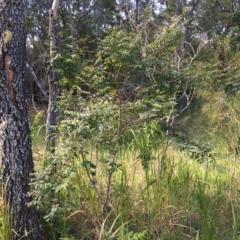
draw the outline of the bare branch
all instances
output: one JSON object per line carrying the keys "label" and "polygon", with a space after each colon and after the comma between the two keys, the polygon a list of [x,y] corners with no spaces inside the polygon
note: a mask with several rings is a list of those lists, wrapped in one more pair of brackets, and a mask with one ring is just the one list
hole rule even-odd
{"label": "bare branch", "polygon": [[52,6],[51,10],[52,10],[53,17],[56,18],[57,14],[57,9],[59,4],[59,0],[54,0]]}
{"label": "bare branch", "polygon": [[199,53],[201,50],[206,44],[206,43],[205,41],[201,41],[196,50],[194,49],[191,43],[184,41],[184,43],[189,45],[192,50],[193,54],[192,56],[189,52],[188,54],[190,57],[191,58],[190,63],[191,64],[199,54]]}
{"label": "bare branch", "polygon": [[26,62],[26,67],[29,69],[34,80],[37,85],[48,102],[49,97],[47,93],[44,88],[44,87],[40,81],[38,79],[36,75],[36,74],[31,66],[27,63]]}
{"label": "bare branch", "polygon": [[220,4],[218,0],[216,0],[217,5],[218,5],[222,12],[226,12],[230,13],[230,10],[227,9]]}

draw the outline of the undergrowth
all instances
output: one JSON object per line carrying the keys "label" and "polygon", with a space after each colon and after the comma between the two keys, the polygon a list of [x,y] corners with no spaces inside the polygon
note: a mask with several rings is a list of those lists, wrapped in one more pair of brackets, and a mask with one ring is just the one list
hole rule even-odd
{"label": "undergrowth", "polygon": [[[150,239],[237,239],[239,228],[239,196],[237,185],[233,182],[233,187],[230,191],[230,175],[231,163],[226,167],[227,171],[220,173],[214,168],[204,168],[197,163],[186,159],[174,152],[167,159],[167,166],[164,175],[158,176],[156,163],[150,164],[148,171],[144,170],[136,154],[122,155],[119,161],[121,165],[112,177],[111,188],[106,216],[104,216],[104,207],[108,186],[109,171],[104,170],[106,162],[98,161],[96,154],[102,155],[106,153],[86,153],[93,165],[88,167],[93,169],[87,169],[83,159],[71,149],[68,153],[60,153],[53,164],[57,171],[53,175],[51,164],[47,167],[36,173],[36,181],[33,185],[35,202],[40,208],[42,219],[42,225],[45,230],[45,239]],[[90,177],[88,172],[92,170],[95,172]]]}
{"label": "undergrowth", "polygon": [[[206,113],[202,117],[194,115],[196,122],[202,121],[201,134],[194,137],[186,132],[194,132],[195,125],[191,124],[187,125],[188,118],[179,120],[184,127],[180,127],[176,124],[172,131],[171,135],[166,135],[159,121],[153,121],[149,124],[130,118],[130,121],[135,121],[135,127],[125,120],[121,134],[116,130],[119,125],[116,118],[118,106],[114,104],[110,105],[105,99],[96,103],[94,99],[90,109],[85,101],[78,103],[82,107],[76,111],[66,111],[65,116],[59,127],[58,146],[55,157],[42,154],[37,155],[39,164],[32,186],[33,203],[39,207],[44,235],[44,239],[49,240],[61,239],[90,240],[100,240],[151,239],[172,240],[199,239],[206,240],[239,239],[239,223],[240,219],[238,177],[239,144],[238,131],[231,132],[232,139],[226,148],[226,142],[215,141],[209,136],[203,144],[204,135],[211,134],[204,131],[204,127],[209,130],[210,126],[203,122],[207,115],[206,109],[201,109]],[[228,123],[226,128],[229,132],[231,128]],[[127,120],[130,114],[125,111]],[[217,130],[212,134],[219,134]],[[226,123],[223,118],[222,124]]]}

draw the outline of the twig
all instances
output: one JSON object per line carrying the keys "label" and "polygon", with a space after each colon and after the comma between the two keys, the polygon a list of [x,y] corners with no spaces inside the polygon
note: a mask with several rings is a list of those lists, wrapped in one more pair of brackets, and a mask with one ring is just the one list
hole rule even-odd
{"label": "twig", "polygon": [[112,176],[113,172],[110,168],[108,179],[107,189],[105,203],[104,201],[103,208],[103,216],[104,220],[106,216],[106,210],[108,205],[110,194],[110,187],[111,189]]}
{"label": "twig", "polygon": [[48,102],[49,97],[47,93],[44,88],[44,87],[40,81],[38,79],[35,72],[34,71],[32,67],[33,66],[31,66],[27,63],[26,62],[26,66],[30,71],[35,82],[39,88],[46,99]]}

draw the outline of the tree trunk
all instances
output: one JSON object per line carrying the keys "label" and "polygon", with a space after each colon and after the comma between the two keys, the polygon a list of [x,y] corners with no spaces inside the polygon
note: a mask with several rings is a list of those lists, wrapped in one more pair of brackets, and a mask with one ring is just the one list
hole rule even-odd
{"label": "tree trunk", "polygon": [[56,55],[57,43],[57,38],[56,19],[57,9],[59,2],[58,0],[54,0],[53,3],[52,7],[49,12],[49,23],[50,45],[50,69],[48,74],[49,92],[49,101],[47,113],[47,118],[46,147],[47,151],[52,151],[50,152],[55,153],[55,149],[56,121],[57,103],[58,87],[56,83],[57,82],[56,75],[53,68],[53,60]]}
{"label": "tree trunk", "polygon": [[138,21],[139,7],[139,0],[136,0],[136,6],[135,13],[135,17],[136,25]]}
{"label": "tree trunk", "polygon": [[31,144],[30,133],[27,114],[27,102],[25,80],[26,52],[26,38],[24,8],[24,1],[20,0],[9,1],[7,0],[0,0],[0,63],[2,67],[0,71],[0,152],[2,163],[2,176],[5,193],[5,198],[10,207],[12,215],[12,221],[13,239],[33,240],[37,240],[41,239],[41,232],[38,214],[35,206],[28,207],[27,205],[31,200],[27,194],[30,188],[29,183],[30,174],[33,172],[33,161],[31,149]]}
{"label": "tree trunk", "polygon": [[176,0],[176,15],[179,16],[181,14],[182,8],[181,0]]}
{"label": "tree trunk", "polygon": [[102,37],[102,28],[101,30],[103,23],[103,0],[98,0],[98,4],[97,11],[98,11],[97,16],[98,16],[97,21],[97,35],[100,40]]}

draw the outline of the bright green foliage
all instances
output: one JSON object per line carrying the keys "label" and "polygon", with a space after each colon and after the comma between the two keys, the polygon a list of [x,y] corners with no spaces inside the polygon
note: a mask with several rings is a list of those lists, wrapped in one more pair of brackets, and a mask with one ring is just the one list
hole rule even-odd
{"label": "bright green foliage", "polygon": [[[179,86],[179,75],[172,70],[165,67],[172,61],[171,55],[174,51],[175,47],[178,42],[179,32],[175,21],[172,25],[159,29],[153,29],[154,36],[150,38],[147,34],[147,30],[141,29],[136,32],[128,32],[123,29],[113,28],[108,35],[101,41],[95,65],[82,63],[79,74],[75,75],[75,79],[81,81],[91,87],[91,91],[95,94],[88,93],[87,101],[82,97],[77,96],[85,93],[81,89],[76,87],[77,95],[72,97],[64,94],[60,103],[63,108],[65,119],[61,121],[60,130],[64,137],[69,136],[73,136],[82,142],[91,140],[91,144],[110,151],[110,154],[117,155],[121,149],[125,149],[131,147],[140,149],[139,159],[142,159],[143,166],[147,169],[149,162],[153,159],[152,152],[157,144],[164,139],[163,134],[163,126],[167,120],[174,114],[175,94]],[[64,80],[67,84],[71,81],[72,77],[67,74],[69,71],[67,65],[60,71],[66,72]],[[73,63],[73,59],[66,62]],[[144,137],[149,134],[148,138]],[[74,101],[76,105],[73,106]]]}
{"label": "bright green foliage", "polygon": [[[38,182],[34,182],[32,189],[33,189],[34,201],[30,204],[37,204],[41,210],[42,216],[42,222],[43,228],[49,229],[49,232],[45,233],[45,239],[58,239],[68,233],[69,229],[69,224],[66,219],[68,212],[73,210],[73,203],[67,200],[67,191],[73,191],[75,187],[73,186],[71,181],[71,177],[73,173],[73,169],[66,166],[66,163],[62,162],[61,160],[56,158],[50,165],[39,171],[35,176]],[[61,171],[61,176],[54,173],[54,169]]]}

